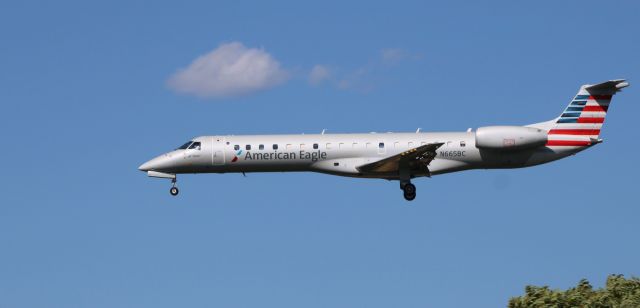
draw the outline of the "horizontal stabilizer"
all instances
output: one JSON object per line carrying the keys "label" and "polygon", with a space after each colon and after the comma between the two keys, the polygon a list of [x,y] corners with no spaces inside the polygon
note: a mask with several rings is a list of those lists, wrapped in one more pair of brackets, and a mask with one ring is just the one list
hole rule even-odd
{"label": "horizontal stabilizer", "polygon": [[585,88],[588,92],[592,93],[601,94],[613,94],[623,88],[629,86],[629,83],[623,79],[619,79],[615,80],[612,80],[597,84],[593,85],[586,86]]}

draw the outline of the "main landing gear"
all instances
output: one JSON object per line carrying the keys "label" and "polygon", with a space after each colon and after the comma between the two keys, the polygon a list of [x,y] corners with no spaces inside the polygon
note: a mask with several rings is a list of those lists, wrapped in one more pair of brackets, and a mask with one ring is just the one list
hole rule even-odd
{"label": "main landing gear", "polygon": [[416,188],[411,182],[412,175],[408,167],[406,165],[405,168],[401,168],[399,169],[399,173],[400,187],[403,191],[404,198],[408,201],[411,201],[415,199],[416,195]]}
{"label": "main landing gear", "polygon": [[416,186],[409,182],[405,183],[401,183],[401,188],[403,191],[404,198],[408,201],[411,201],[415,199],[416,195]]}
{"label": "main landing gear", "polygon": [[170,190],[170,194],[173,196],[177,196],[179,192],[179,190],[176,186],[176,178],[173,178],[172,181],[172,186]]}

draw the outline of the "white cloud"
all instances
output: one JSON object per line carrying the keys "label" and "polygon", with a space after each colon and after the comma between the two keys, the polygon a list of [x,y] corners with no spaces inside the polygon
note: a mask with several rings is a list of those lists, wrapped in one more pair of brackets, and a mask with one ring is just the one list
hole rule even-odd
{"label": "white cloud", "polygon": [[205,97],[223,97],[243,95],[270,88],[283,83],[288,79],[289,73],[281,67],[279,62],[263,49],[248,48],[239,42],[232,42],[221,45],[212,51],[195,59],[188,67],[181,69],[168,79],[168,86],[178,92]]}
{"label": "white cloud", "polygon": [[403,50],[398,48],[389,48],[381,50],[381,57],[383,62],[389,64],[393,64],[398,62],[402,60],[407,57],[407,53]]}
{"label": "white cloud", "polygon": [[341,90],[354,90],[362,92],[369,92],[382,82],[384,82],[384,76],[386,72],[397,68],[406,62],[421,60],[423,55],[398,48],[386,48],[379,50],[379,54],[361,65],[348,69],[337,67],[329,67],[322,65],[315,65],[311,70],[308,77],[309,84],[316,86],[325,83],[327,83]]}
{"label": "white cloud", "polygon": [[315,65],[312,69],[309,75],[309,83],[313,85],[319,85],[330,78],[331,74],[330,70],[326,67],[322,65]]}

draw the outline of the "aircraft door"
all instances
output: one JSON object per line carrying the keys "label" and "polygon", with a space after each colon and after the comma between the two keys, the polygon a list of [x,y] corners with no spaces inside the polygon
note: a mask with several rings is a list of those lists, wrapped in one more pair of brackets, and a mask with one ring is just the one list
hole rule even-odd
{"label": "aircraft door", "polygon": [[224,153],[224,138],[218,137],[212,137],[212,145],[213,143],[212,152],[212,161],[213,165],[224,165],[225,160]]}

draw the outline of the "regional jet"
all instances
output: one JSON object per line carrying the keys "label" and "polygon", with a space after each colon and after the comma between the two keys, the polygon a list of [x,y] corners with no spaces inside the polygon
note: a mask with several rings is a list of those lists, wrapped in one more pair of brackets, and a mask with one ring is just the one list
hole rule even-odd
{"label": "regional jet", "polygon": [[416,188],[411,179],[473,169],[492,169],[528,167],[554,161],[577,153],[602,142],[599,136],[612,96],[630,84],[621,78],[591,85],[583,85],[558,118],[548,121],[522,126],[489,126],[463,132],[429,132],[393,133],[339,134],[305,134],[289,135],[203,136],[192,139],[176,149],[145,162],[138,168],[152,177],[171,179],[170,193],[174,196],[178,195],[177,174],[208,173],[290,172],[305,171],[360,178],[375,178],[399,181],[405,200],[415,200]]}

